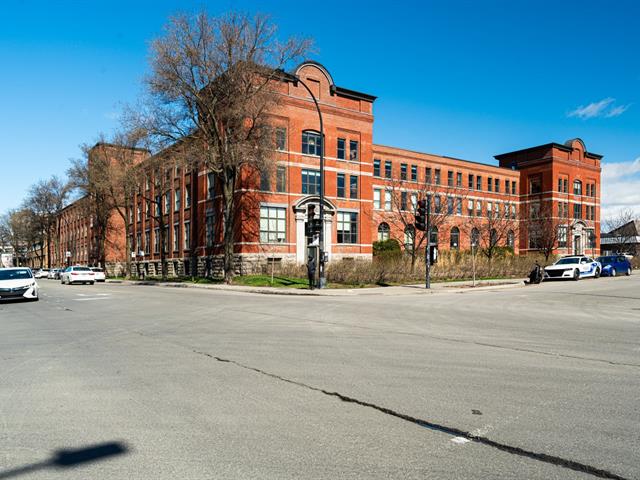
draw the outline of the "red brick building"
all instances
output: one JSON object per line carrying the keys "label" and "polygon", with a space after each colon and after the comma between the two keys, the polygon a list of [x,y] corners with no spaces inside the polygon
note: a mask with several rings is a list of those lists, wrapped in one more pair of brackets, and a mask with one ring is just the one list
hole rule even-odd
{"label": "red brick building", "polygon": [[[306,82],[318,100],[324,121],[325,189],[325,247],[330,261],[342,258],[371,258],[375,241],[393,237],[402,241],[413,233],[397,218],[411,219],[414,202],[429,194],[442,220],[434,239],[440,248],[470,249],[471,239],[484,236],[483,227],[503,247],[511,247],[516,253],[536,250],[526,224],[532,205],[550,204],[549,220],[562,220],[561,228],[566,227],[566,238],[554,249],[558,253],[599,253],[599,228],[600,156],[587,152],[581,140],[574,140],[564,145],[553,143],[496,156],[497,166],[373,144],[374,96],[337,86],[326,68],[316,62],[304,62],[290,75],[285,75],[278,88],[283,100],[273,115],[277,147],[275,167],[270,175],[244,172],[238,187],[238,211],[242,220],[236,232],[237,271],[247,272],[270,259],[275,262],[306,262],[307,249],[305,230],[308,205],[319,205],[319,155],[321,144],[318,115],[311,97],[295,76]],[[132,202],[134,206],[130,219],[130,241],[138,269],[154,275],[160,271],[160,251],[164,249],[171,274],[215,274],[220,272],[222,231],[219,198],[214,175],[199,168],[190,169],[171,162],[171,148],[141,162],[148,172]],[[496,217],[504,223],[499,239],[493,224]],[[157,158],[164,158],[162,170],[152,166]],[[152,211],[161,200],[161,212]],[[160,234],[160,224],[164,225],[165,235]]]}

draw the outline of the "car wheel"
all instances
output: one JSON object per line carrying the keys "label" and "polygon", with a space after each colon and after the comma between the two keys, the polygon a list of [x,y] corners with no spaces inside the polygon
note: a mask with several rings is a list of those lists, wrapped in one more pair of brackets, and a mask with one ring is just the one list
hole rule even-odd
{"label": "car wheel", "polygon": [[617,275],[616,269],[614,268],[612,268],[610,274],[613,278],[614,277]]}
{"label": "car wheel", "polygon": [[580,278],[580,273],[578,269],[575,269],[574,272],[573,279],[574,281],[578,281]]}
{"label": "car wheel", "polygon": [[628,276],[630,276],[632,273],[632,268],[630,267],[628,267],[626,274]]}
{"label": "car wheel", "polygon": [[596,268],[595,274],[595,278],[599,278],[601,274],[601,272],[599,268]]}
{"label": "car wheel", "polygon": [[94,282],[92,281],[88,283],[91,285],[94,285]]}

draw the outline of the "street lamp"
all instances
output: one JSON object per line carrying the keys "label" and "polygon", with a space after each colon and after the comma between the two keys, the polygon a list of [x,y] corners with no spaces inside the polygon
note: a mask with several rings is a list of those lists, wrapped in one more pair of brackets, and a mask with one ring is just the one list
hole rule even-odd
{"label": "street lamp", "polygon": [[318,288],[324,288],[326,285],[325,273],[324,242],[324,188],[325,184],[324,165],[324,143],[323,120],[321,111],[316,97],[306,83],[298,76],[296,76],[296,81],[303,85],[312,98],[319,116],[320,134],[321,141],[320,150],[320,200],[319,211],[320,221],[319,244],[319,260],[318,264],[319,268],[319,275]]}

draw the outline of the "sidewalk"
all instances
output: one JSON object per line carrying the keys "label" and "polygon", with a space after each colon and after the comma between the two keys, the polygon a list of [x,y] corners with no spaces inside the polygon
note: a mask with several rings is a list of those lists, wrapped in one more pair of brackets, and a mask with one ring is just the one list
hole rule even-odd
{"label": "sidewalk", "polygon": [[424,284],[382,287],[373,287],[313,290],[289,288],[269,287],[259,287],[219,284],[198,284],[183,282],[169,282],[122,280],[107,280],[107,283],[112,284],[182,288],[191,288],[261,294],[298,296],[348,296],[389,295],[393,296],[404,295],[418,295],[444,293],[461,293],[521,287],[525,285],[523,280],[515,279],[501,279],[497,280],[490,280],[476,281],[476,286],[472,287],[472,281],[463,281],[431,283],[431,290],[426,290]]}

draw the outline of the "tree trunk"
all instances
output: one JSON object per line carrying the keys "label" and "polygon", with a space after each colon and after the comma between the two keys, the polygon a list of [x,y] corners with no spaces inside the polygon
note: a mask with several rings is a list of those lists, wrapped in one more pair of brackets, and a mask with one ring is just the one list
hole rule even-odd
{"label": "tree trunk", "polygon": [[231,169],[224,172],[223,182],[223,223],[224,229],[223,233],[224,253],[224,282],[230,284],[235,274],[234,263],[234,230],[235,220],[234,201],[235,179],[235,171]]}

